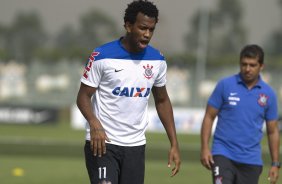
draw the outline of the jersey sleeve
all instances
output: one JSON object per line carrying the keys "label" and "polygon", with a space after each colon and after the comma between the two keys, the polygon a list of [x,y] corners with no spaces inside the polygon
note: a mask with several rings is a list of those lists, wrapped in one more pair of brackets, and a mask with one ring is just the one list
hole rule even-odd
{"label": "jersey sleeve", "polygon": [[102,76],[103,70],[103,62],[100,61],[102,60],[97,60],[97,56],[101,53],[93,51],[90,56],[88,61],[85,67],[83,74],[81,78],[81,82],[89,86],[97,88],[98,87]]}
{"label": "jersey sleeve", "polygon": [[267,108],[266,111],[265,118],[266,122],[269,121],[273,120],[277,120],[278,118],[278,110],[277,97],[275,93],[273,92],[270,97],[269,103]]}
{"label": "jersey sleeve", "polygon": [[166,75],[167,69],[167,65],[165,61],[161,61],[158,75],[154,83],[155,88],[156,87],[160,87],[165,86],[166,82]]}
{"label": "jersey sleeve", "polygon": [[208,105],[209,105],[217,109],[220,109],[221,105],[222,106],[224,99],[223,97],[224,85],[223,81],[219,81],[216,86],[214,90],[208,100]]}

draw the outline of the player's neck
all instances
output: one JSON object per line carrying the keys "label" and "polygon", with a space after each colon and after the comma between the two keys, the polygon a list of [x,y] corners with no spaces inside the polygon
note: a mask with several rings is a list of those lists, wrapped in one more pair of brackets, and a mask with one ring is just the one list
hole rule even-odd
{"label": "player's neck", "polygon": [[121,44],[124,48],[126,50],[131,53],[136,54],[141,52],[144,50],[140,50],[136,45],[132,39],[127,35],[122,38],[121,39]]}
{"label": "player's neck", "polygon": [[256,80],[250,81],[244,81],[244,82],[246,86],[249,90],[253,88],[255,85],[256,87],[256,83],[257,84],[259,79],[257,78]]}

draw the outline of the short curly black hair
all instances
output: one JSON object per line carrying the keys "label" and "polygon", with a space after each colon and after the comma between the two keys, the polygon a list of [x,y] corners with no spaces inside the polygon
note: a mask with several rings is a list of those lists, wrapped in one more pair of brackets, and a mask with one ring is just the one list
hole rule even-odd
{"label": "short curly black hair", "polygon": [[240,61],[243,58],[258,58],[258,62],[261,64],[264,64],[264,52],[262,48],[258,45],[254,44],[249,44],[251,45],[247,45],[241,50],[240,55]]}
{"label": "short curly black hair", "polygon": [[132,24],[134,24],[136,20],[136,18],[139,12],[143,13],[143,14],[148,16],[149,17],[155,18],[157,24],[158,20],[158,14],[159,12],[156,6],[152,2],[145,0],[138,0],[130,3],[125,11],[124,18],[124,23],[129,22]]}

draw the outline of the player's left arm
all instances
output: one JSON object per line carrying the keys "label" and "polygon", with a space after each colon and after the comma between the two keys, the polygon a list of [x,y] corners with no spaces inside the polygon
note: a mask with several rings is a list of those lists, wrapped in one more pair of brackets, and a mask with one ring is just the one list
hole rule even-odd
{"label": "player's left arm", "polygon": [[179,147],[176,132],[173,114],[172,106],[165,86],[161,87],[155,87],[155,85],[152,89],[153,94],[155,102],[156,109],[159,117],[166,131],[166,132],[171,144],[171,148],[169,152],[168,167],[170,167],[171,163],[174,162],[175,166],[172,170],[172,176],[176,175],[178,172],[180,168],[181,163]]}
{"label": "player's left arm", "polygon": [[[266,124],[267,131],[268,141],[269,148],[272,161],[272,163],[277,163],[280,161],[279,158],[279,153],[280,139],[279,132],[278,121],[276,120],[271,120],[273,121],[268,121]],[[279,168],[276,166],[271,166],[270,170],[269,171],[269,180],[270,180],[272,184],[274,184],[278,181],[279,173]]]}

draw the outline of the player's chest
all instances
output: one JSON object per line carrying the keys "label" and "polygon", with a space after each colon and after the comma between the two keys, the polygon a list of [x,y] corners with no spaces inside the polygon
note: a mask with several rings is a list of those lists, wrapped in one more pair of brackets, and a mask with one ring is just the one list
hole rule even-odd
{"label": "player's chest", "polygon": [[158,62],[148,62],[144,61],[136,62],[128,61],[126,62],[111,62],[106,65],[103,71],[103,75],[102,77],[103,81],[113,83],[122,83],[126,82],[133,83],[149,83],[153,84],[157,77],[159,73],[160,69],[160,63]]}
{"label": "player's chest", "polygon": [[239,90],[233,89],[231,90],[227,90],[224,96],[224,101],[225,107],[229,108],[231,110],[247,111],[260,112],[264,112],[267,107],[269,103],[269,97],[265,92],[257,90],[252,90],[254,91],[248,90]]}

